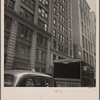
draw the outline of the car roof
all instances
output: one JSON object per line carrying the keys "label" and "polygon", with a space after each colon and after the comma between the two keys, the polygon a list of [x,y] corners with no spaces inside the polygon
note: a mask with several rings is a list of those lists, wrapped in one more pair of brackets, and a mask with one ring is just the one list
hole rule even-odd
{"label": "car roof", "polygon": [[15,76],[19,76],[20,75],[21,76],[27,74],[31,74],[35,76],[41,76],[48,77],[52,78],[52,76],[45,74],[37,72],[30,70],[6,70],[5,69],[4,74],[10,74]]}

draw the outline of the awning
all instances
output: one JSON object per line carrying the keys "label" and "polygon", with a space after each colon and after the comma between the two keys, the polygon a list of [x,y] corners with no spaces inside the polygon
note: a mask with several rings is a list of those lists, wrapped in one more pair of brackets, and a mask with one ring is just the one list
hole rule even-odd
{"label": "awning", "polygon": [[54,63],[64,63],[65,64],[77,62],[82,62],[82,60],[80,59],[73,59],[70,58],[66,59],[54,60]]}

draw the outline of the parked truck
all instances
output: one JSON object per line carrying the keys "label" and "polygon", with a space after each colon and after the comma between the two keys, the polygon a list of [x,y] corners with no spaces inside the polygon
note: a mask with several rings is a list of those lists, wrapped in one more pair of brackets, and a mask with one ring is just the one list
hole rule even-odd
{"label": "parked truck", "polygon": [[94,70],[94,68],[83,61],[79,59],[68,59],[70,60],[66,59],[61,59],[63,60],[58,60],[54,61],[53,76],[55,79],[58,87],[94,87],[95,85]]}

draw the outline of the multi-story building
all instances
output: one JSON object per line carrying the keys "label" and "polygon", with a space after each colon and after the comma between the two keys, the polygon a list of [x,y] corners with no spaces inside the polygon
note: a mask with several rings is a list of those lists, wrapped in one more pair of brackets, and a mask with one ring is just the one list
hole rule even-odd
{"label": "multi-story building", "polygon": [[93,41],[93,53],[94,57],[93,55],[94,63],[94,70],[96,67],[96,16],[94,11],[90,12],[90,18],[92,25],[91,23],[92,27],[92,31]]}
{"label": "multi-story building", "polygon": [[56,60],[62,59],[66,59],[70,57],[72,58],[73,56],[73,40],[72,25],[72,4],[71,0],[51,0],[53,1],[52,5],[53,3],[52,8],[52,20],[53,20],[51,24],[51,33],[53,33],[52,37],[51,56],[51,68],[53,65],[53,61]]}
{"label": "multi-story building", "polygon": [[73,56],[73,52],[72,25],[72,17],[71,0],[5,0],[5,12],[4,16],[5,16],[4,22],[5,26],[4,35],[4,51],[5,49],[4,55],[4,59],[5,69],[21,68],[24,69],[32,69],[40,72],[47,73],[51,73],[52,61],[52,59],[59,59],[63,58],[72,57]]}
{"label": "multi-story building", "polygon": [[79,58],[83,60],[83,61],[87,63],[91,66],[94,67],[94,56],[93,52],[94,48],[92,28],[92,23],[90,17],[90,8],[87,2],[85,1],[87,0],[72,0],[72,12],[73,10],[72,14],[73,18],[72,17],[73,21],[73,34],[74,50],[74,58]]}

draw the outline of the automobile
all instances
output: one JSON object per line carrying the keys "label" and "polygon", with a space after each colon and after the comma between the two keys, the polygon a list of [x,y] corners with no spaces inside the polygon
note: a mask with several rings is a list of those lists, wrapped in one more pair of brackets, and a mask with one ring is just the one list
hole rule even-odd
{"label": "automobile", "polygon": [[56,83],[55,79],[51,76],[46,74],[41,73],[30,70],[5,70],[4,73],[4,87],[56,87]]}

